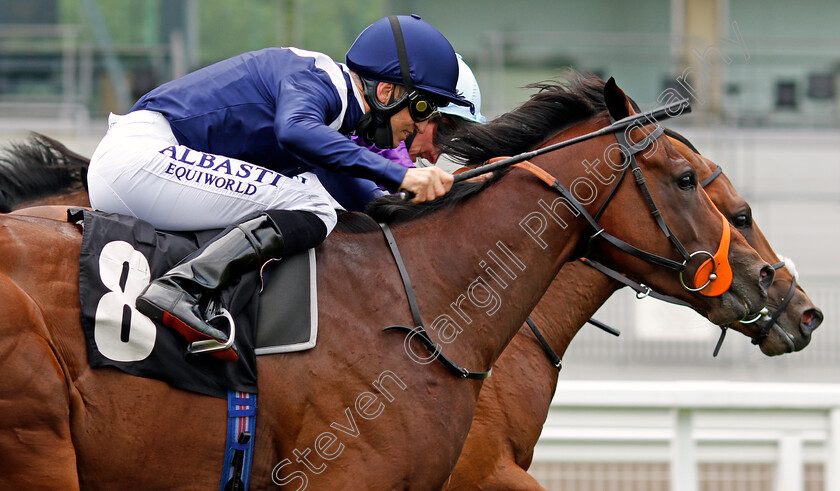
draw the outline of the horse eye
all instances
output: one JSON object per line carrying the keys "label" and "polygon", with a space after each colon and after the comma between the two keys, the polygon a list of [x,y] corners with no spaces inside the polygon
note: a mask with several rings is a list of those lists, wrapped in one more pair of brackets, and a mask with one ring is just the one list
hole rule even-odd
{"label": "horse eye", "polygon": [[697,184],[697,178],[695,172],[690,172],[683,175],[677,179],[677,183],[680,188],[684,190],[688,190],[696,188]]}
{"label": "horse eye", "polygon": [[742,228],[742,229],[751,227],[752,223],[751,215],[748,213],[743,213],[732,217],[732,223],[738,228]]}

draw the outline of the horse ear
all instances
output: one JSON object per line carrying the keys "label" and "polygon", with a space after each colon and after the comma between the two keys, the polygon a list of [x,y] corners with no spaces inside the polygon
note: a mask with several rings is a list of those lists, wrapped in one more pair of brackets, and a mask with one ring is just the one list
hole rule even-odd
{"label": "horse ear", "polygon": [[617,85],[613,77],[610,77],[604,87],[604,99],[610,115],[615,120],[620,120],[632,114],[630,103],[626,95]]}

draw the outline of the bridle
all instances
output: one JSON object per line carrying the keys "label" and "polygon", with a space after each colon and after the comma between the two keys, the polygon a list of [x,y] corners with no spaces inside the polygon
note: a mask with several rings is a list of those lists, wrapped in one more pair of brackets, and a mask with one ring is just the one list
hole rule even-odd
{"label": "bridle", "polygon": [[[557,179],[546,171],[527,161],[511,164],[532,173],[564,197],[589,224],[594,231],[585,241],[588,249],[596,238],[600,237],[624,252],[649,263],[677,271],[682,287],[688,291],[710,296],[719,296],[729,289],[732,281],[732,273],[728,258],[730,235],[729,223],[719,211],[722,222],[722,237],[716,254],[705,251],[688,252],[666,223],[651,194],[635,156],[653,144],[664,132],[664,128],[658,125],[639,142],[631,143],[627,137],[628,131],[616,131],[615,135],[624,160],[621,174],[604,202],[593,217]],[[659,228],[681,255],[683,261],[679,262],[640,249],[608,233],[598,223],[598,219],[602,216],[630,170]],[[583,259],[591,266],[636,290],[637,299],[652,296],[672,303],[689,306],[685,301],[671,296],[659,294],[619,273],[596,262]],[[526,322],[551,362],[559,371],[562,367],[562,360],[550,346],[529,316]],[[694,286],[687,286],[683,278],[683,273],[689,261],[697,255],[708,256],[695,273]],[[723,172],[719,168],[700,184],[703,188]],[[617,336],[618,331],[595,321],[594,325]],[[487,165],[511,159],[498,158],[490,161]],[[697,282],[705,275],[706,279],[702,286],[696,287]],[[718,346],[726,333],[724,328]]]}
{"label": "bridle", "polygon": [[[794,275],[791,275],[791,285],[788,292],[774,312],[771,315],[768,307],[766,307],[751,320],[743,320],[738,323],[743,324],[752,324],[763,320],[765,324],[757,334],[751,338],[751,344],[758,345],[765,340],[780,317],[785,311],[795,293],[796,285],[796,279]],[[722,174],[722,168],[718,165],[710,176],[709,176],[701,182],[701,186],[705,188],[719,176]],[[717,356],[721,347],[727,331],[731,325],[719,326],[721,329],[721,333],[712,356]],[[772,265],[773,270],[778,270],[785,266],[785,261],[781,261]]]}
{"label": "bridle", "polygon": [[[624,118],[596,131],[511,157],[493,159],[484,165],[459,174],[454,177],[454,182],[466,180],[476,176],[511,166],[525,170],[533,174],[565,198],[588,223],[595,232],[588,237],[587,244],[600,237],[622,251],[646,262],[673,270],[679,273],[681,285],[687,290],[715,297],[727,290],[732,280],[731,269],[727,278],[718,276],[719,269],[728,268],[729,223],[722,214],[723,230],[720,246],[715,254],[705,251],[689,253],[670,229],[653,199],[635,155],[652,145],[665,131],[659,124],[639,142],[631,143],[627,137],[628,130],[639,123],[666,119],[690,110],[689,102],[685,98],[658,109]],[[622,173],[616,184],[596,214],[599,219],[614,197],[629,169],[642,193],[657,224],[682,257],[681,262],[642,250],[608,233],[560,181],[546,171],[526,160],[530,158],[605,134],[615,134],[624,162]],[[440,352],[440,347],[432,341],[424,327],[409,278],[394,238],[388,226],[380,223],[404,284],[415,325],[414,329],[403,326],[390,326],[382,330],[401,330],[411,333],[406,342],[414,335],[432,354],[428,361],[437,360],[460,378],[479,379],[489,378],[490,372],[472,372],[460,366]],[[695,283],[702,270],[708,276],[702,287],[688,287],[682,276],[689,261],[698,255],[708,256],[695,273]],[[689,305],[680,299],[656,293],[650,289],[604,267],[627,285],[636,285],[637,297],[651,296],[682,305]],[[529,318],[526,322],[532,330],[552,363],[559,371],[562,367],[562,362]],[[718,279],[725,283],[725,288],[717,292],[709,292],[707,288],[714,286]],[[721,173],[719,169],[700,184],[704,187]],[[617,331],[596,321],[595,325],[617,336]],[[765,328],[768,334],[778,316],[778,311]],[[403,192],[400,197],[407,199],[409,193]],[[718,344],[723,340],[725,329]]]}
{"label": "bridle", "polygon": [[[653,291],[650,287],[632,280],[612,269],[598,262],[584,258],[582,262],[623,285],[635,290],[637,299],[641,299],[649,296],[668,303],[689,307],[688,303],[678,298]],[[792,282],[789,291],[775,311],[770,316],[770,310],[766,307],[751,320],[741,320],[739,324],[753,324],[763,319],[766,323],[759,332],[751,338],[752,344],[758,345],[767,337],[779,318],[783,314],[795,293],[796,285],[796,279],[792,274]],[[732,325],[720,326],[721,332],[713,352],[714,357],[718,356],[728,329]],[[717,166],[713,172],[699,184],[704,189],[722,174],[722,167]],[[771,266],[774,270],[778,270],[785,266],[785,262],[781,261]],[[548,358],[552,359],[551,353]]]}
{"label": "bridle", "polygon": [[[666,119],[690,110],[689,100],[683,99],[657,109],[628,117],[618,121],[611,121],[610,125],[583,135],[511,157],[493,159],[486,164],[454,176],[454,183],[510,166],[514,166],[532,173],[567,200],[588,223],[595,232],[588,238],[589,243],[599,237],[621,250],[646,262],[673,270],[679,273],[682,286],[690,291],[701,291],[717,279],[716,271],[718,267],[714,255],[706,251],[699,251],[689,254],[677,237],[670,230],[653,199],[635,155],[652,145],[665,131],[659,124],[639,142],[631,143],[627,137],[628,131],[638,124],[646,125],[658,119]],[[619,187],[629,169],[642,192],[658,226],[683,257],[681,262],[642,250],[606,232],[573,195],[559,180],[544,170],[527,161],[527,159],[590,139],[608,134],[615,134],[619,147],[624,158],[622,176],[615,188]],[[489,372],[472,372],[458,365],[441,354],[439,348],[430,338],[424,328],[414,296],[413,290],[394,238],[387,226],[380,224],[402,277],[416,327],[412,329],[404,326],[388,326],[385,331],[394,329],[408,331],[417,337],[433,355],[430,359],[436,359],[460,377],[479,379],[489,377]],[[697,254],[707,255],[711,264],[708,278],[700,288],[688,287],[682,279],[682,274],[690,260]],[[599,216],[617,193],[613,190],[599,212]],[[554,364],[559,368],[561,363],[555,354]],[[403,199],[407,198],[407,193],[401,193]],[[728,232],[727,222],[725,228]]]}
{"label": "bridle", "polygon": [[[777,322],[780,316],[785,312],[787,307],[794,296],[797,284],[795,275],[791,275],[791,285],[788,292],[774,312],[770,316],[770,309],[766,308],[751,321],[740,321],[741,324],[757,323],[760,320],[767,322],[758,333],[751,340],[752,344],[758,345],[766,339],[773,327]],[[785,262],[781,261],[772,266],[775,271],[785,266]]]}
{"label": "bridle", "polygon": [[[686,301],[672,296],[659,293],[644,284],[637,282],[614,270],[596,261],[584,257],[580,260],[588,266],[593,268],[617,282],[634,290],[638,300],[649,296],[668,303],[688,307],[692,307]],[[796,286],[796,279],[792,275],[792,283],[788,293],[774,313],[769,315],[770,311],[766,307],[751,320],[740,321],[741,325],[755,323],[763,319],[767,321],[764,327],[751,339],[752,343],[758,345],[765,339],[793,297]],[[526,321],[552,365],[560,370],[562,366],[562,360],[545,340],[534,322],[529,317]],[[717,166],[711,174],[701,181],[700,186],[704,189],[722,174],[722,167]],[[714,357],[718,356],[727,331],[730,326],[720,326],[721,332],[713,352]],[[590,319],[593,325],[614,335],[618,336],[618,330],[609,327],[600,322]],[[622,173],[617,183],[608,197],[607,202],[611,199],[620,185],[626,173]],[[602,214],[606,207],[606,202],[593,217],[597,220]],[[782,261],[771,266],[776,270],[783,268],[786,262]],[[723,227],[728,231],[728,221]]]}
{"label": "bridle", "polygon": [[[594,231],[585,242],[590,245],[597,238],[603,239],[621,251],[651,264],[673,270],[678,273],[682,286],[688,291],[714,296],[721,294],[729,288],[732,278],[731,271],[722,277],[717,274],[719,268],[729,268],[728,261],[729,223],[722,216],[723,228],[721,245],[715,254],[703,250],[689,253],[669,227],[653,199],[645,179],[636,159],[636,155],[652,145],[664,133],[664,128],[657,124],[654,129],[638,142],[630,143],[627,137],[628,131],[614,133],[624,159],[622,174],[595,216],[600,217],[609,205],[628,172],[632,173],[635,181],[643,195],[652,215],[658,226],[682,257],[682,262],[642,250],[608,233],[560,181],[546,171],[526,161],[516,163],[512,166],[531,172],[568,201],[587,222]],[[701,287],[687,286],[683,278],[683,273],[688,263],[697,255],[708,257],[697,270],[706,273],[705,281]],[[714,282],[716,287],[714,295],[705,292]],[[702,276],[695,275],[695,286],[697,278]],[[456,178],[467,174],[463,173]]]}

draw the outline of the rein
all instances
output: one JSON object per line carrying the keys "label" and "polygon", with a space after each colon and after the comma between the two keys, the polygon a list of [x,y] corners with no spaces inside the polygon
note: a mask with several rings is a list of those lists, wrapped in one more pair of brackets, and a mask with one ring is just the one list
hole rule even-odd
{"label": "rein", "polygon": [[[681,284],[687,291],[702,292],[718,278],[717,271],[720,263],[728,267],[729,229],[727,220],[722,216],[724,226],[720,246],[716,254],[705,251],[688,252],[666,223],[651,194],[635,155],[654,143],[664,132],[664,128],[657,124],[655,129],[638,142],[632,144],[624,131],[635,125],[665,119],[690,111],[689,99],[682,99],[657,109],[626,117],[598,130],[586,134],[511,157],[492,159],[486,164],[454,176],[454,182],[464,181],[473,177],[512,166],[525,170],[535,175],[569,202],[584,218],[595,232],[587,239],[590,243],[599,236],[620,250],[646,262],[678,272]],[[618,182],[596,214],[599,218],[615,194],[629,168],[658,226],[684,259],[680,262],[642,250],[606,232],[575,197],[552,175],[528,161],[530,158],[607,134],[614,134],[624,157],[624,169]],[[382,330],[402,330],[418,336],[420,340],[432,354],[432,359],[437,359],[452,372],[463,378],[483,379],[489,376],[490,372],[472,372],[456,364],[441,353],[440,348],[429,336],[424,327],[409,278],[394,238],[386,224],[380,224],[398,268],[403,281],[415,325],[414,329],[403,326],[389,326]],[[683,273],[689,261],[697,254],[708,256],[695,274],[694,283],[704,275],[708,275],[705,283],[700,288],[693,288],[686,285],[683,279]],[[530,319],[526,321],[553,363],[560,370],[562,362]],[[714,295],[720,295],[729,288],[732,278],[730,270],[725,288]],[[400,194],[405,199],[409,198],[410,193],[404,191]],[[651,294],[649,287],[645,295]]]}
{"label": "rein", "polygon": [[[584,257],[582,261],[587,265],[599,271],[603,274],[636,291],[636,296],[639,300],[648,296],[673,304],[690,307],[688,303],[680,299],[653,291],[650,287],[634,281],[614,270],[602,264]],[[767,337],[780,316],[785,310],[794,295],[797,280],[793,276],[791,286],[788,294],[773,314],[768,317],[769,311],[766,307],[754,319],[740,322],[742,324],[751,324],[763,319],[767,322],[760,332],[750,339],[753,344],[758,345]],[[715,170],[699,184],[705,188],[722,174],[722,167],[717,166]],[[718,326],[722,329],[713,352],[713,358],[718,355],[727,332],[729,326]],[[782,261],[771,266],[776,270],[783,268],[786,262]]]}
{"label": "rein", "polygon": [[[640,250],[604,232],[597,222],[616,193],[627,173],[627,169],[631,168],[637,183],[642,190],[652,214],[660,227],[687,261],[680,265],[684,268],[690,258],[699,253],[707,254],[709,258],[701,264],[695,275],[695,283],[706,273],[708,280],[701,288],[692,288],[685,285],[682,276],[682,269],[679,269],[681,283],[686,290],[709,296],[718,296],[728,289],[732,280],[732,272],[728,260],[730,233],[728,222],[721,212],[723,227],[720,245],[714,256],[704,250],[689,254],[668,227],[652,199],[634,155],[650,145],[650,138],[655,139],[663,133],[663,127],[658,127],[645,138],[634,145],[628,142],[625,134],[616,135],[623,154],[626,158],[624,170],[605,201],[592,218],[577,201],[550,174],[528,162],[516,163],[512,166],[529,171],[548,184],[572,203],[596,231],[588,240],[590,244],[596,237],[601,236],[620,249],[642,259],[646,259],[615,243],[613,239],[640,253],[654,257],[659,257]],[[634,281],[622,274],[602,264],[584,257],[582,262],[621,284],[634,290],[638,300],[649,296],[673,304],[690,307],[688,303],[678,298],[653,291],[650,287]],[[529,317],[526,322],[534,333],[552,364],[559,369],[563,366],[557,363],[558,357],[545,340],[535,323]],[[767,336],[779,314],[777,311],[772,320],[753,340],[754,345]],[[700,185],[704,188],[722,174],[722,169],[719,165]],[[716,345],[713,356],[717,356],[726,333],[727,326],[721,326],[721,335]],[[592,324],[617,336],[618,331],[597,321]],[[718,278],[717,269],[721,270],[722,282],[709,286]],[[765,314],[761,314],[750,322],[755,322]],[[788,302],[792,294],[788,294]]]}
{"label": "rein", "polygon": [[531,151],[493,161],[454,176],[454,182],[458,182],[490,172],[502,169],[527,160],[539,155],[553,151],[604,135],[616,133],[644,121],[645,122],[660,121],[690,112],[690,101],[686,99],[680,99],[669,104],[653,110],[631,116],[615,121],[608,126],[586,134]]}
{"label": "rein", "polygon": [[[686,251],[683,255],[685,261],[681,263],[640,249],[606,232],[572,194],[568,189],[564,186],[553,176],[544,170],[527,161],[514,163],[513,166],[527,171],[533,174],[557,192],[570,203],[595,231],[589,238],[590,242],[597,237],[602,238],[617,248],[633,256],[649,263],[667,268],[682,273],[690,256]],[[679,243],[661,218],[661,214],[652,199],[648,199],[648,205],[652,207],[652,214],[658,218],[657,222],[672,242]],[[638,150],[628,154],[632,157],[631,163],[635,164],[635,160],[632,156],[645,148],[664,132],[662,126],[658,127],[640,143],[647,143],[642,147],[630,147]],[[646,198],[650,196],[646,184],[639,168],[635,166],[633,170],[638,185],[643,188]],[[680,243],[678,249],[683,253],[684,249]],[[627,148],[622,144],[623,151]],[[458,175],[461,176],[467,174],[466,172]]]}

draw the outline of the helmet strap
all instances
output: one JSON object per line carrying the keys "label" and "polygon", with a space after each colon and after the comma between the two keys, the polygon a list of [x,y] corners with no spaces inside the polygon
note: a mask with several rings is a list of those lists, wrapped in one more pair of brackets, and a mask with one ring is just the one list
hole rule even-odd
{"label": "helmet strap", "polygon": [[410,75],[410,71],[405,44],[404,38],[398,18],[395,14],[389,17],[389,20],[395,40],[402,78],[407,93],[411,93],[414,89],[413,82]]}
{"label": "helmet strap", "polygon": [[381,149],[387,149],[394,148],[393,139],[393,131],[391,125],[391,116],[403,109],[408,102],[408,93],[403,94],[399,99],[395,99],[393,91],[387,105],[380,102],[376,93],[379,82],[362,78],[363,94],[370,109],[360,120],[356,129],[356,134],[362,138],[368,143],[372,143]]}
{"label": "helmet strap", "polygon": [[407,150],[410,150],[412,144],[418,133],[416,130],[408,136],[404,141]]}
{"label": "helmet strap", "polygon": [[410,95],[414,89],[413,82],[411,78],[404,38],[400,24],[397,16],[389,16],[389,20],[395,40],[405,92],[395,103],[393,93],[387,105],[383,105],[375,94],[379,83],[362,78],[363,92],[365,98],[371,110],[361,118],[357,127],[356,132],[360,137],[382,149],[394,148],[393,139],[393,133],[390,118],[408,104]]}

